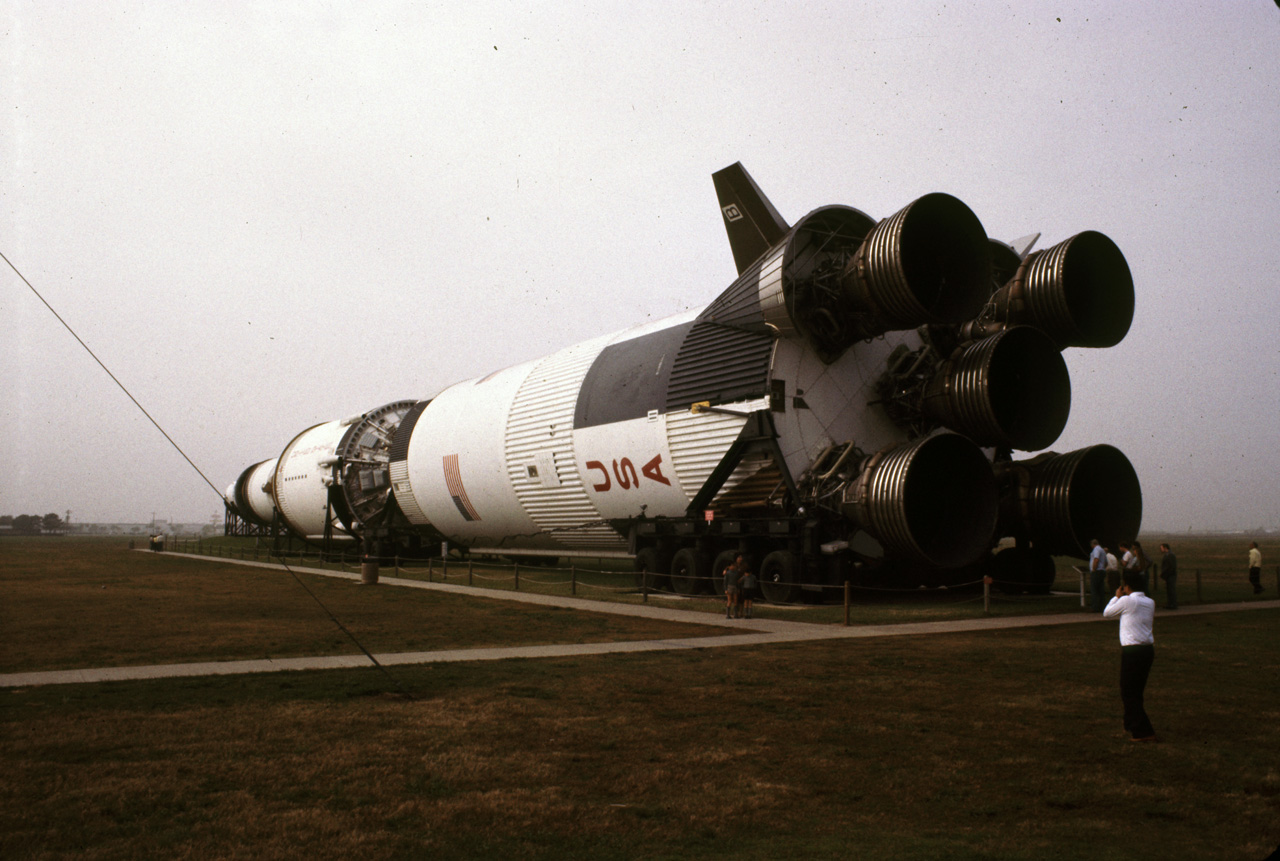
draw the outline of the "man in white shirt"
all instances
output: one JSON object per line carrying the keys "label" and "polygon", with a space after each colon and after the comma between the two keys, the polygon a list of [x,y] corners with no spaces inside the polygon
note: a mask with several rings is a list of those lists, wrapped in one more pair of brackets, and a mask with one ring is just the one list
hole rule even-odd
{"label": "man in white shirt", "polygon": [[1123,583],[1103,611],[1104,618],[1120,618],[1120,639],[1122,650],[1120,678],[1121,696],[1124,708],[1124,728],[1135,742],[1156,741],[1157,737],[1144,707],[1144,690],[1154,659],[1153,629],[1155,602],[1141,591],[1141,575],[1135,571],[1126,571],[1123,575]]}
{"label": "man in white shirt", "polygon": [[1106,566],[1108,589],[1117,589],[1121,587],[1120,567],[1116,555],[1110,548],[1106,548]]}

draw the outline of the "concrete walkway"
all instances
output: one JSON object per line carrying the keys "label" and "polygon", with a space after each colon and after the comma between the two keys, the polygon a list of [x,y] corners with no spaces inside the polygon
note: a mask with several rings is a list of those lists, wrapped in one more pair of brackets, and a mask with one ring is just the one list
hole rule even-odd
{"label": "concrete walkway", "polygon": [[[373,655],[384,666],[434,663],[558,657],[724,647],[805,641],[918,635],[1048,626],[1103,621],[1100,615],[1080,611],[1064,614],[873,625],[846,626],[773,619],[727,619],[718,615],[649,604],[637,605],[388,577],[380,577],[380,585],[430,590],[530,604],[722,628],[724,632],[697,637],[598,643],[480,648]],[[333,656],[229,661],[0,674],[0,688],[323,669],[342,669],[374,666],[364,654]],[[1158,617],[1169,617],[1280,608],[1280,600],[1258,600],[1240,603],[1187,606],[1175,611],[1158,611]],[[213,557],[194,557],[223,563],[285,571],[284,565]],[[290,566],[295,572],[359,581],[359,574]],[[186,554],[164,554],[192,558]]]}

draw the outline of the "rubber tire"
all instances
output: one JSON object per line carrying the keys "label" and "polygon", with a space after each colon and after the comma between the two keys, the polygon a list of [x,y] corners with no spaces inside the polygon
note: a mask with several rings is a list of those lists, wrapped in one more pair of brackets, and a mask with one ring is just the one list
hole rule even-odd
{"label": "rubber tire", "polygon": [[760,567],[759,579],[761,596],[771,603],[781,604],[794,603],[799,599],[801,590],[797,582],[797,566],[795,557],[790,551],[780,550],[769,553],[764,559]]}
{"label": "rubber tire", "polygon": [[636,577],[635,583],[638,589],[647,587],[648,591],[660,591],[666,587],[668,582],[667,572],[671,569],[669,564],[664,564],[657,548],[647,547],[640,550],[635,557]]}
{"label": "rubber tire", "polygon": [[670,570],[670,584],[675,593],[685,596],[693,596],[702,592],[707,583],[708,576],[704,557],[693,548],[683,548],[674,554]]}

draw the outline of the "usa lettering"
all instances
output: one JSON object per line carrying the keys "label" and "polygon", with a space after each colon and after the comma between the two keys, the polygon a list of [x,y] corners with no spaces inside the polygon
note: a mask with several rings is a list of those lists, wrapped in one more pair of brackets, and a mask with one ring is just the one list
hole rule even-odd
{"label": "usa lettering", "polygon": [[659,454],[640,467],[638,471],[630,458],[613,459],[607,467],[604,462],[596,460],[586,461],[585,466],[591,474],[592,486],[596,492],[606,492],[616,488],[623,490],[635,489],[640,486],[642,478],[668,486],[672,483],[662,472],[662,456]]}

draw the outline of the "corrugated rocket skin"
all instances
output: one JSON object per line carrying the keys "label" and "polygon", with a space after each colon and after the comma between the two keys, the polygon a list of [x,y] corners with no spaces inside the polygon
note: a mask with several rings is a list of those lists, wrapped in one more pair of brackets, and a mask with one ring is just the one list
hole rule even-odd
{"label": "corrugated rocket skin", "polygon": [[614,550],[625,549],[616,532],[603,524],[583,485],[582,472],[575,457],[574,417],[585,375],[605,347],[599,340],[569,347],[538,362],[516,394],[506,424],[505,458],[508,479],[522,508],[544,536],[562,546]]}

